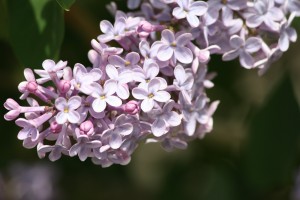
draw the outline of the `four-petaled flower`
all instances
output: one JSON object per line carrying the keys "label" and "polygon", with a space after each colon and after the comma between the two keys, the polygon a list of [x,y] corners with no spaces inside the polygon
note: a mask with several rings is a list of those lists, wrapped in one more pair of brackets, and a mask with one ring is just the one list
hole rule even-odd
{"label": "four-petaled flower", "polygon": [[200,1],[193,2],[192,0],[177,0],[177,3],[179,7],[175,7],[173,11],[173,17],[174,15],[177,19],[181,19],[186,18],[189,23],[192,27],[196,27],[200,25],[200,22],[198,16],[202,16],[203,15],[206,13],[208,7],[206,2]]}
{"label": "four-petaled flower", "polygon": [[58,112],[56,116],[56,120],[58,124],[65,124],[63,123],[69,122],[74,124],[79,122],[80,118],[80,114],[75,110],[80,107],[81,103],[81,97],[77,96],[73,96],[69,99],[68,100],[62,97],[57,98],[55,102],[55,107],[61,112]]}
{"label": "four-petaled flower", "polygon": [[119,149],[123,142],[123,137],[126,136],[130,135],[133,131],[133,126],[131,123],[127,122],[126,116],[123,114],[116,118],[116,119],[112,125],[111,124],[112,128],[108,129],[105,131],[104,131],[102,136],[103,140],[108,142],[109,147],[113,149]]}
{"label": "four-petaled flower", "polygon": [[95,112],[102,112],[106,108],[106,104],[108,104],[115,107],[118,107],[122,105],[122,102],[120,98],[116,96],[113,96],[117,89],[117,85],[116,81],[112,80],[109,80],[105,82],[103,88],[100,84],[96,83],[93,83],[94,89],[93,93],[90,95],[95,98],[95,99],[92,104],[92,108],[93,108]]}
{"label": "four-petaled flower", "polygon": [[181,122],[182,117],[176,112],[171,110],[174,108],[175,102],[172,100],[171,100],[167,102],[161,110],[161,108],[153,110],[150,113],[149,111],[149,116],[153,119],[155,119],[151,127],[151,129],[153,133],[154,136],[159,137],[167,133],[168,132],[170,127],[174,127],[179,125]]}
{"label": "four-petaled flower", "polygon": [[153,44],[158,44],[160,45],[158,49],[157,56],[158,59],[162,61],[166,61],[170,60],[174,65],[176,62],[176,60],[180,61],[181,63],[188,64],[192,62],[193,58],[193,54],[191,50],[189,48],[185,47],[192,39],[192,35],[189,33],[185,33],[175,36],[173,32],[167,29],[162,32],[162,37],[161,41],[158,41]]}
{"label": "four-petaled flower", "polygon": [[251,37],[246,40],[246,41],[242,38],[240,36],[234,35],[230,38],[230,45],[234,49],[230,51],[223,54],[223,57],[222,57],[224,61],[232,60],[239,56],[239,59],[242,66],[246,68],[252,68],[254,65],[255,61],[251,54],[257,52],[261,47],[262,43],[261,39],[260,39],[256,37]]}
{"label": "four-petaled flower", "polygon": [[155,104],[155,101],[162,102],[167,102],[171,97],[169,93],[165,91],[162,91],[163,88],[161,88],[161,82],[159,79],[155,78],[151,80],[147,86],[148,87],[143,88],[137,87],[132,90],[132,94],[134,98],[141,100],[142,100],[141,107],[141,108],[144,112],[148,112],[151,111]]}

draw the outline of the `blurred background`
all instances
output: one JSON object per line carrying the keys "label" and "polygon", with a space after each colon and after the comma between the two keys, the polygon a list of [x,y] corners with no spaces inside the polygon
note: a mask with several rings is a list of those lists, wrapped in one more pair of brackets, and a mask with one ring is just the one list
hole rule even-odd
{"label": "blurred background", "polygon": [[[203,139],[191,142],[187,150],[167,153],[157,144],[140,145],[134,154],[129,165],[125,166],[114,165],[104,169],[95,165],[89,160],[82,162],[77,158],[64,157],[53,163],[47,159],[39,160],[35,149],[28,150],[22,147],[22,142],[17,139],[18,127],[12,122],[5,122],[2,116],[7,112],[1,105],[0,147],[0,199],[6,200],[91,199],[157,199],[244,200],[300,200],[300,114],[299,110],[300,94],[300,41],[290,47],[280,60],[273,64],[269,71],[263,76],[258,76],[256,70],[245,70],[236,62],[222,62],[219,56],[213,57],[208,70],[217,72],[218,76],[214,79],[215,87],[207,92],[211,100],[220,100],[221,103],[214,117],[214,130]],[[79,62],[88,67],[87,51],[91,48],[90,41],[100,35],[99,22],[104,19],[114,20],[105,7],[109,0],[95,0],[77,1],[68,12],[63,12],[54,0],[0,0],[0,76],[1,104],[8,98],[18,99],[20,95],[17,88],[19,82],[23,81],[23,71],[24,67],[40,68],[42,61],[50,55],[56,59],[67,60],[70,67]],[[34,9],[29,2],[46,2],[45,10]],[[41,16],[39,27],[25,19],[36,21],[36,11]],[[48,25],[46,19],[52,13],[57,11],[57,16]],[[116,2],[121,10],[125,10],[125,1],[120,0]],[[48,35],[53,43],[47,46],[47,42],[40,39]],[[300,20],[296,20],[293,25],[300,33]],[[38,35],[31,35],[31,30],[45,30]],[[60,52],[52,51],[62,43]],[[61,32],[59,36],[52,33]]]}

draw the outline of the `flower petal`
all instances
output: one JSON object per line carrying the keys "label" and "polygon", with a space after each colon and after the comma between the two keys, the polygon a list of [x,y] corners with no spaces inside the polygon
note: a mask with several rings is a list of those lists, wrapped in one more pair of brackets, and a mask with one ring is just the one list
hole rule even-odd
{"label": "flower petal", "polygon": [[193,54],[191,50],[189,48],[185,47],[179,47],[175,48],[175,53],[174,51],[176,59],[182,63],[187,64],[191,63],[193,60]]}
{"label": "flower petal", "polygon": [[147,98],[148,98],[148,92],[145,90],[141,88],[136,87],[136,88],[133,89],[132,92],[133,97],[140,100]]}
{"label": "flower petal", "polygon": [[108,80],[104,83],[104,87],[103,91],[106,96],[109,96],[115,93],[117,89],[117,82],[114,80],[110,80],[112,79]]}
{"label": "flower petal", "polygon": [[147,98],[143,100],[141,104],[141,109],[145,112],[149,112],[151,109],[152,111],[152,109],[154,105],[154,101],[151,97],[151,99],[149,98]]}
{"label": "flower petal", "polygon": [[172,48],[168,45],[161,45],[159,49],[158,48],[157,57],[160,61],[165,61],[170,60],[170,59],[172,56],[174,52],[173,48]]}
{"label": "flower petal", "polygon": [[28,68],[27,67],[24,71],[24,75],[26,79],[28,82],[33,81],[35,81],[35,78],[32,70]]}
{"label": "flower petal", "polygon": [[168,92],[164,91],[159,91],[155,93],[153,99],[154,99],[159,102],[167,102],[171,97],[171,96]]}
{"label": "flower petal", "polygon": [[108,97],[104,100],[110,105],[116,107],[118,107],[122,105],[122,102],[120,98],[115,96],[106,96]]}
{"label": "flower petal", "polygon": [[110,136],[109,140],[109,144],[112,149],[117,149],[121,146],[122,142],[122,136],[118,133],[113,131],[111,135]]}
{"label": "flower petal", "polygon": [[117,70],[113,65],[109,64],[106,66],[106,72],[109,78],[112,79],[117,80],[119,75],[118,71]]}
{"label": "flower petal", "polygon": [[68,114],[63,112],[62,110],[62,112],[58,112],[56,116],[56,122],[59,124],[63,124],[67,122],[68,118]]}
{"label": "flower petal", "polygon": [[80,114],[76,111],[69,111],[68,114],[68,120],[69,122],[74,124],[79,122],[80,118]]}
{"label": "flower petal", "polygon": [[106,107],[106,101],[102,99],[98,98],[94,100],[92,104],[92,107],[95,112],[99,113],[103,111]]}
{"label": "flower petal", "polygon": [[163,119],[162,119],[159,118],[155,120],[152,125],[151,128],[152,131],[154,136],[159,137],[163,135],[168,131],[167,129],[167,125]]}
{"label": "flower petal", "polygon": [[174,8],[172,13],[175,18],[178,19],[182,19],[186,17],[186,13],[183,9],[179,7],[176,7]]}
{"label": "flower petal", "polygon": [[168,124],[173,127],[177,126],[181,124],[181,117],[177,112],[173,111],[170,112],[165,115],[165,119]]}
{"label": "flower petal", "polygon": [[72,96],[68,101],[68,106],[70,110],[74,110],[80,107],[81,103],[81,97],[77,96]]}
{"label": "flower petal", "polygon": [[116,128],[116,132],[117,132],[122,135],[125,136],[131,134],[133,130],[133,125],[129,123],[124,123],[126,124],[121,125]]}
{"label": "flower petal", "polygon": [[55,106],[59,111],[63,111],[67,106],[67,102],[65,98],[61,97],[60,97],[56,99],[55,102]]}
{"label": "flower petal", "polygon": [[168,43],[166,44],[170,44],[174,42],[175,40],[174,33],[171,31],[167,29],[166,29],[162,31],[162,37],[161,39],[162,41]]}

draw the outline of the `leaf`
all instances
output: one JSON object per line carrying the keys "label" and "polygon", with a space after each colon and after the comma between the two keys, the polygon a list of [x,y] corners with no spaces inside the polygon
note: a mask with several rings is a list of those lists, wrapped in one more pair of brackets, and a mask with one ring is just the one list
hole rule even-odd
{"label": "leaf", "polygon": [[56,0],[59,5],[64,9],[67,11],[69,11],[69,10],[72,5],[73,4],[74,4],[76,0]]}
{"label": "leaf", "polygon": [[244,165],[246,180],[251,189],[257,192],[268,191],[284,185],[288,183],[293,179],[293,175],[296,165],[297,153],[297,149],[300,133],[300,113],[298,105],[294,95],[292,85],[290,79],[286,76],[275,92],[270,97],[265,105],[253,119],[250,129],[250,133],[244,154]]}
{"label": "leaf", "polygon": [[8,2],[7,0],[9,23],[10,41],[14,51],[21,64],[27,67],[35,67],[40,66],[43,60],[48,59],[57,59],[59,54],[64,32],[64,22],[63,11],[55,1],[51,0],[9,0]]}

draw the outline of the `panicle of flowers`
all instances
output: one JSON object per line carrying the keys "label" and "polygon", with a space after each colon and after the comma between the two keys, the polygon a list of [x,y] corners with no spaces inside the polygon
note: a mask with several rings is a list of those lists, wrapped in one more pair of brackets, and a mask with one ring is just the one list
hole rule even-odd
{"label": "panicle of flowers", "polygon": [[[16,124],[22,128],[18,134],[18,139],[23,141],[24,148],[37,148],[38,157],[42,158],[47,155],[52,162],[58,159],[63,155],[78,156],[81,161],[91,158],[93,163],[106,167],[115,164],[125,165],[129,163],[133,152],[140,143],[157,142],[166,150],[185,149],[189,141],[203,137],[213,129],[213,115],[220,101],[210,101],[205,91],[215,85],[211,81],[215,73],[208,73],[208,64],[212,54],[221,54],[224,61],[238,58],[242,67],[249,69],[258,68],[260,73],[264,72],[281,54],[289,48],[289,43],[296,41],[297,35],[291,24],[293,20],[300,12],[300,3],[295,0],[261,0],[257,1],[237,0],[210,0],[206,1],[180,0],[128,0],[128,7],[133,12],[127,13],[119,11],[114,3],[109,5],[109,9],[115,16],[115,23],[104,20],[100,22],[101,35],[91,41],[92,49],[87,53],[92,66],[85,66],[77,62],[72,70],[65,61],[45,60],[42,64],[43,70],[24,69],[25,81],[21,82],[18,88],[22,94],[20,98],[27,100],[29,106],[21,106],[12,99],[8,99],[3,106],[10,111],[4,116],[6,120],[16,120]],[[20,114],[25,115],[18,119]]]}

